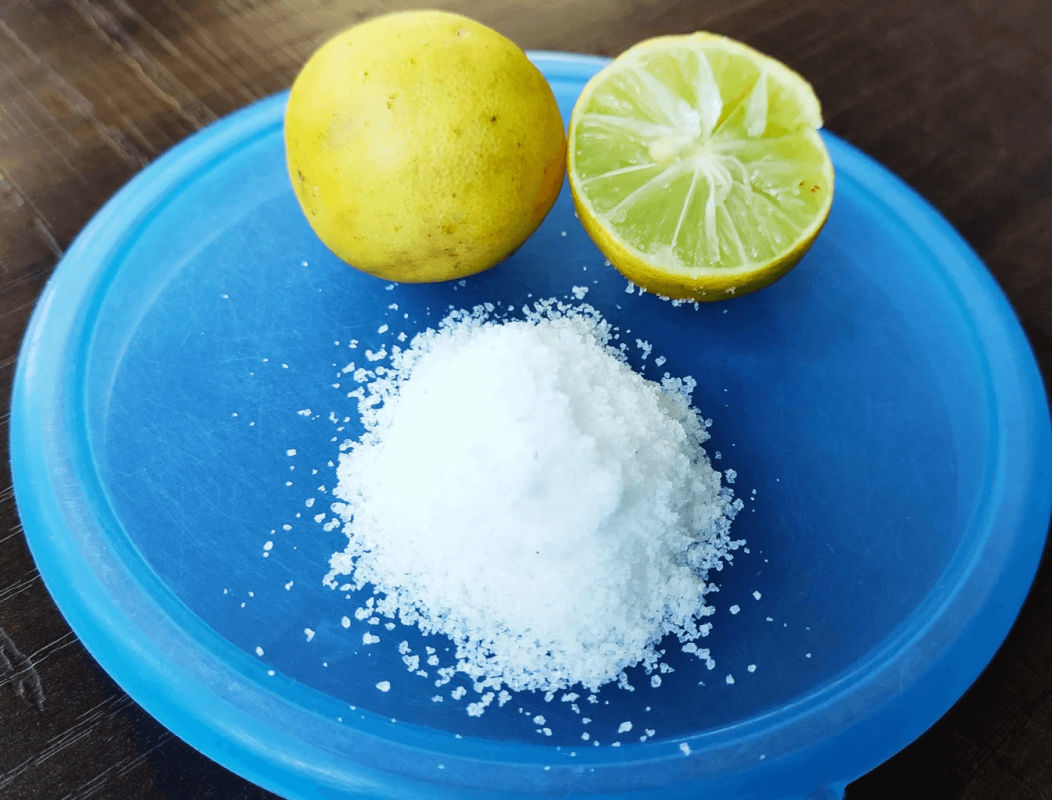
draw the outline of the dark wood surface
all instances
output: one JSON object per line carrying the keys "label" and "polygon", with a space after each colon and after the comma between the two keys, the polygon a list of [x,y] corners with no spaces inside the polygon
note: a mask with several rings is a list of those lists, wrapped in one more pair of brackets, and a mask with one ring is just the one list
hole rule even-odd
{"label": "dark wood surface", "polygon": [[[496,27],[524,47],[614,55],[647,36],[708,28],[743,40],[789,63],[812,81],[824,105],[827,126],[896,171],[947,216],[983,258],[1015,306],[1046,377],[1052,373],[1052,8],[1048,0],[442,0],[441,4]],[[352,0],[0,0],[0,447],[7,453],[8,402],[20,340],[36,300],[61,254],[96,210],[137,171],[187,135],[251,101],[287,87],[313,48],[347,24],[403,4]],[[0,797],[15,800],[62,798],[249,798],[272,797],[200,755],[152,720],[102,672],[68,628],[39,578],[20,528],[5,457],[0,462]],[[962,700],[919,740],[847,789],[849,800],[897,797],[939,800],[1052,800],[1052,569],[1047,554],[1029,598],[1001,652]]]}

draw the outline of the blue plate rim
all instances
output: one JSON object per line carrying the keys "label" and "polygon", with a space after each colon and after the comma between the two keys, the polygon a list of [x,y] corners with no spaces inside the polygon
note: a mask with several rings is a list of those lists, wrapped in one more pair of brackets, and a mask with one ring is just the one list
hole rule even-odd
{"label": "blue plate rim", "polygon": [[[119,247],[127,225],[154,207],[187,171],[199,170],[233,146],[280,125],[286,94],[279,94],[244,108],[177,145],[121,189],[93,218],[58,265],[34,312],[20,354],[12,398],[10,453],[16,498],[31,551],[58,606],[93,655],[127,692],[170,729],[211,757],[264,786],[296,797],[305,780],[344,789],[400,785],[409,792],[425,774],[411,766],[413,759],[440,757],[453,775],[472,769],[464,788],[481,785],[491,770],[521,769],[524,775],[550,765],[542,779],[556,791],[582,786],[574,777],[584,765],[609,774],[611,785],[625,786],[626,770],[653,764],[653,778],[628,781],[641,788],[720,777],[710,764],[744,764],[765,754],[761,772],[788,781],[846,782],[877,765],[921,733],[967,689],[1003,641],[1029,589],[1043,546],[1052,499],[1052,490],[1035,477],[1052,473],[1052,434],[1043,384],[1027,340],[1006,298],[981,261],[941,215],[897,177],[841,139],[823,132],[841,179],[855,180],[913,231],[943,266],[953,265],[954,287],[966,301],[987,353],[994,413],[1000,404],[1013,406],[996,429],[998,463],[1012,467],[991,471],[999,531],[1015,534],[990,537],[963,570],[961,582],[929,619],[905,626],[866,661],[881,660],[881,669],[852,684],[860,668],[781,709],[691,737],[624,747],[619,752],[585,749],[573,764],[542,746],[496,744],[427,732],[414,736],[405,723],[395,732],[381,718],[369,719],[351,736],[333,720],[324,729],[341,747],[319,741],[308,746],[277,726],[262,737],[258,720],[246,715],[245,704],[269,705],[262,682],[238,691],[240,705],[225,707],[214,689],[225,665],[206,646],[201,654],[218,662],[172,675],[172,664],[142,632],[145,625],[169,632],[181,646],[201,643],[199,631],[192,636],[148,595],[132,617],[128,599],[143,588],[134,570],[107,550],[105,540],[82,535],[98,522],[92,509],[68,505],[79,485],[69,463],[54,463],[57,432],[77,424],[75,408],[49,417],[47,400],[61,398],[67,377],[61,359],[50,359],[91,312],[106,277],[105,262],[93,256]],[[828,775],[808,775],[792,732],[821,712],[840,707],[838,718],[850,719],[863,702],[889,718],[898,708],[915,707],[919,695],[932,696],[928,724],[883,737],[872,719],[857,719],[835,731],[816,732],[832,763]],[[551,81],[585,81],[610,59],[566,53],[529,53]],[[346,745],[367,750],[406,749],[403,774],[348,766],[341,754]],[[964,631],[947,641],[944,620],[959,609],[996,596],[1001,602],[981,604],[963,648]],[[910,647],[938,648],[943,655],[918,675],[900,661]],[[131,593],[120,602],[89,610],[82,598],[107,594],[115,587]],[[850,746],[850,741],[871,741],[884,740],[881,751]],[[105,580],[83,569],[83,558],[95,559]],[[678,746],[682,740],[696,756],[685,760]],[[908,690],[894,693],[888,687],[906,682]],[[138,668],[128,663],[129,654],[141,658]],[[246,665],[226,677],[244,677]],[[773,748],[774,732],[784,746]]]}

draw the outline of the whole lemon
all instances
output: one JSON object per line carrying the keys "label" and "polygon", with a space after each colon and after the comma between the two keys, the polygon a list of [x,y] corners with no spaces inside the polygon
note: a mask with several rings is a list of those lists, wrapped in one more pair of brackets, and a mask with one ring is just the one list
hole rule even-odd
{"label": "whole lemon", "polygon": [[565,133],[559,109],[545,78],[519,47],[492,29],[460,15],[435,11],[410,11],[377,17],[348,29],[325,43],[308,61],[293,84],[285,117],[287,163],[294,191],[314,231],[333,252],[354,267],[384,279],[405,282],[426,282],[456,279],[488,269],[514,252],[542,222],[560,191],[565,170]]}

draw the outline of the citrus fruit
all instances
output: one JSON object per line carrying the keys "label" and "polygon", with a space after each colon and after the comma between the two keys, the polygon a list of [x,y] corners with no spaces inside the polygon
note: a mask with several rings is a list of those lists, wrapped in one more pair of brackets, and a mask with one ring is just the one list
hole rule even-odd
{"label": "citrus fruit", "polygon": [[779,278],[800,260],[822,228],[832,204],[834,172],[818,130],[822,124],[820,105],[809,83],[782,63],[734,40],[707,33],[652,38],[627,50],[589,81],[574,107],[569,132],[569,177],[577,212],[588,233],[611,262],[636,285],[666,297],[709,302],[757,290]]}
{"label": "citrus fruit", "polygon": [[557,103],[544,77],[519,47],[492,29],[459,15],[435,11],[412,11],[379,16],[344,31],[325,43],[306,63],[292,86],[285,118],[287,164],[294,191],[314,231],[331,250],[354,267],[387,280],[419,283],[456,279],[487,269],[511,254],[536,229],[553,205],[565,173],[565,134]]}

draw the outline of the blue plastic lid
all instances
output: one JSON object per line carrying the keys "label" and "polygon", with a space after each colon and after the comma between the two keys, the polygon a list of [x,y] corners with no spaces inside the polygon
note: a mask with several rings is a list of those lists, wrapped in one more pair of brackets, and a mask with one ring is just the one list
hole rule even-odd
{"label": "blue plastic lid", "polygon": [[[197,134],[145,169],[103,208],[66,254],[41,298],[24,341],[13,396],[11,454],[17,500],[32,551],[59,607],[98,661],[134,699],[190,744],[243,776],[287,797],[521,797],[580,793],[611,798],[684,796],[786,798],[839,789],[907,744],[949,708],[991,658],[1018,612],[1038,564],[1052,503],[1052,437],[1043,385],[1021,328],[989,273],[947,223],[899,180],[836,137],[825,134],[837,171],[836,199],[826,229],[796,270],[759,294],[694,309],[633,292],[584,235],[565,190],[541,230],[506,264],[462,283],[392,286],[346,267],[316,239],[297,205],[284,170],[281,95],[256,104]],[[523,693],[475,718],[465,712],[475,693],[460,677],[443,687],[406,669],[398,643],[452,661],[448,642],[400,626],[390,631],[353,616],[363,597],[322,586],[329,556],[345,544],[339,528],[325,528],[339,443],[361,432],[346,364],[437,322],[449,310],[487,302],[514,307],[552,296],[571,301],[575,285],[622,333],[632,364],[650,377],[693,375],[696,404],[713,422],[708,450],[717,468],[737,470],[736,492],[747,504],[733,526],[750,548],[721,573],[710,648],[715,669],[670,643],[660,687],[639,670],[629,671],[634,692],[604,686],[593,703]],[[568,120],[576,95],[605,60],[535,52]],[[647,340],[666,363],[643,360],[635,338]]]}

